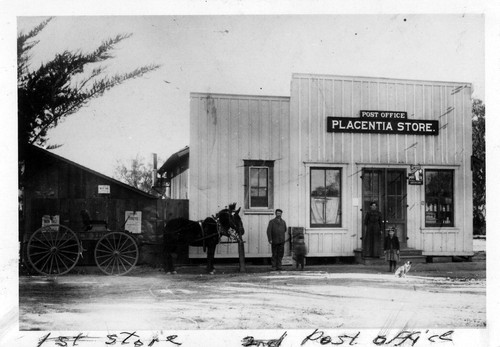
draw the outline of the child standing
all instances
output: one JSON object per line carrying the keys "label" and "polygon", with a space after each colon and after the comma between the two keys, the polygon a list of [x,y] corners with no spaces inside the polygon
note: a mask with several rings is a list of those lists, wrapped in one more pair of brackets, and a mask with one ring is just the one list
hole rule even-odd
{"label": "child standing", "polygon": [[399,260],[399,254],[400,250],[399,241],[398,237],[395,234],[395,229],[393,228],[389,230],[389,235],[385,237],[384,246],[384,250],[385,260],[389,262],[389,272],[393,272],[396,268],[396,264]]}
{"label": "child standing", "polygon": [[298,235],[294,243],[293,252],[294,253],[293,258],[295,260],[296,264],[296,268],[298,269],[300,264],[301,270],[304,270],[305,262],[305,257],[307,253],[307,248],[304,241],[304,236],[302,235]]}

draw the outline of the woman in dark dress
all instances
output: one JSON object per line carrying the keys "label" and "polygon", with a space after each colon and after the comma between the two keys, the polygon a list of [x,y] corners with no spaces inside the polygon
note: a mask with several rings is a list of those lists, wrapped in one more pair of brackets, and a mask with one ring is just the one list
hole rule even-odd
{"label": "woman in dark dress", "polygon": [[377,203],[373,201],[370,204],[370,209],[365,216],[364,222],[365,228],[364,240],[363,245],[363,252],[364,256],[371,257],[378,257],[380,254],[379,248],[381,243],[383,226],[382,221],[382,215],[378,208]]}
{"label": "woman in dark dress", "polygon": [[393,228],[389,230],[389,235],[385,239],[384,246],[384,250],[385,260],[389,262],[389,272],[396,270],[396,265],[399,260],[399,255],[400,249],[398,237],[395,235],[395,231]]}

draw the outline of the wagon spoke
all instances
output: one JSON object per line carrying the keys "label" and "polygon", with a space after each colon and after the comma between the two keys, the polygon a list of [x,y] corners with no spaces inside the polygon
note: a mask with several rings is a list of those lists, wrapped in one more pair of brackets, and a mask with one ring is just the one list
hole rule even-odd
{"label": "wagon spoke", "polygon": [[[64,242],[61,242],[56,245],[59,248],[61,248],[67,244],[69,243],[67,242],[75,241],[70,238],[69,239],[65,239]],[[74,246],[72,245],[70,244],[70,246]]]}
{"label": "wagon spoke", "polygon": [[79,254],[81,253],[77,252],[73,252],[63,251],[61,252],[59,252],[59,254],[64,256],[68,259],[73,262],[78,260]]}
{"label": "wagon spoke", "polygon": [[59,261],[57,260],[61,260],[61,263],[65,264],[64,263],[60,257],[59,257],[57,253],[55,255],[54,253],[55,264],[57,268],[57,273],[60,273],[61,272],[59,266]]}
{"label": "wagon spoke", "polygon": [[46,251],[44,252],[31,253],[32,256],[37,256],[42,254],[46,254],[46,256],[49,254],[51,254]]}
{"label": "wagon spoke", "polygon": [[107,253],[106,253],[102,255],[96,255],[96,258],[107,258],[112,256]]}
{"label": "wagon spoke", "polygon": [[43,272],[41,273],[47,274],[48,272],[43,270],[45,269],[47,264],[51,258],[51,254],[49,253],[47,257],[47,258],[43,264],[40,268],[40,270]]}
{"label": "wagon spoke", "polygon": [[[50,243],[48,243],[44,242],[42,239],[38,238],[34,238],[33,242],[38,242],[40,243],[47,248],[51,248]],[[34,246],[40,248],[42,248],[42,246],[39,246],[35,243],[35,244],[31,246]]]}
{"label": "wagon spoke", "polygon": [[120,268],[120,261],[119,257],[117,257],[115,258],[116,262],[115,260],[116,268],[116,273],[119,274],[121,273]]}
{"label": "wagon spoke", "polygon": [[50,259],[50,266],[48,272],[50,274],[52,274],[53,265],[54,261],[54,256],[55,255],[51,254]]}
{"label": "wagon spoke", "polygon": [[109,245],[113,251],[117,249],[116,242],[115,243],[115,238],[113,237],[109,238],[111,239],[107,239],[107,241]]}
{"label": "wagon spoke", "polygon": [[125,272],[132,268],[134,265],[134,264],[123,258],[121,258],[123,266],[124,266],[124,270]]}
{"label": "wagon spoke", "polygon": [[129,243],[129,244],[124,243],[120,248],[120,253],[122,253],[126,251],[132,247],[133,247],[133,245]]}
{"label": "wagon spoke", "polygon": [[134,249],[131,250],[122,252],[119,253],[124,254],[128,254],[132,253],[135,254],[136,252],[136,250]]}
{"label": "wagon spoke", "polygon": [[108,270],[112,264],[114,260],[114,258],[112,257],[110,257],[104,261],[101,265],[103,266],[105,265],[104,269],[103,271],[108,274],[109,274]]}
{"label": "wagon spoke", "polygon": [[107,263],[107,266],[105,268],[106,271],[112,263],[113,261],[113,257],[110,256],[108,259],[109,259]]}
{"label": "wagon spoke", "polygon": [[[103,243],[100,243],[100,247],[101,245],[104,249],[105,248],[111,252],[115,251],[114,250],[114,249],[107,246]],[[102,250],[101,251],[102,253]]]}
{"label": "wagon spoke", "polygon": [[138,250],[133,238],[127,234],[122,232],[113,232],[103,236],[98,242],[95,249],[95,260],[101,271],[109,275],[121,275],[130,271],[137,261]]}
{"label": "wagon spoke", "polygon": [[113,246],[114,248],[112,249],[116,250],[118,247],[118,243],[115,236],[114,235],[110,238],[113,240]]}
{"label": "wagon spoke", "polygon": [[50,236],[52,243],[50,244],[55,245],[56,237],[55,239],[56,235],[54,231],[53,231],[51,227],[47,227],[48,231],[47,232]]}
{"label": "wagon spoke", "polygon": [[133,263],[132,263],[125,259],[125,257],[120,257],[120,262],[122,260],[126,262],[127,263],[129,264],[127,265],[133,266]]}
{"label": "wagon spoke", "polygon": [[[71,262],[75,261],[74,260],[74,259],[71,258],[65,254],[63,253],[65,252],[60,252],[59,255],[63,256]],[[72,255],[78,255],[77,251],[76,253],[69,253]],[[68,253],[67,251],[66,253]]]}
{"label": "wagon spoke", "polygon": [[[34,263],[35,265],[39,263],[45,259],[45,258],[50,257],[50,253],[46,253],[45,256],[41,257],[36,261]],[[42,254],[41,252],[40,254]]]}
{"label": "wagon spoke", "polygon": [[114,256],[113,258],[112,266],[111,270],[111,274],[112,274],[114,273],[115,265],[117,262],[116,258]]}
{"label": "wagon spoke", "polygon": [[[53,225],[40,228],[32,234],[28,242],[28,261],[38,273],[45,274],[64,274],[73,268],[76,264],[78,260],[79,241],[75,233],[70,229],[62,225]],[[55,231],[53,228],[59,228]]]}
{"label": "wagon spoke", "polygon": [[126,272],[126,268],[121,259],[122,258],[117,257],[117,269],[119,273],[120,271],[120,266],[121,264]]}
{"label": "wagon spoke", "polygon": [[76,246],[78,246],[74,244],[70,244],[68,245],[56,247],[59,249],[63,249],[74,248]]}
{"label": "wagon spoke", "polygon": [[125,258],[134,259],[137,257],[135,256],[127,255],[123,255],[122,253],[121,257]]}
{"label": "wagon spoke", "polygon": [[48,243],[49,247],[53,246],[52,240],[52,236],[50,240],[47,237],[45,231],[44,233],[42,229],[41,233],[44,237],[45,239]]}
{"label": "wagon spoke", "polygon": [[42,268],[43,269],[45,274],[51,274],[52,266],[52,255],[50,255],[50,256],[47,260]]}
{"label": "wagon spoke", "polygon": [[121,243],[122,235],[120,232],[119,237],[117,241],[116,238],[114,238],[117,242],[116,245],[116,249],[121,250],[121,247],[119,247],[123,245]]}

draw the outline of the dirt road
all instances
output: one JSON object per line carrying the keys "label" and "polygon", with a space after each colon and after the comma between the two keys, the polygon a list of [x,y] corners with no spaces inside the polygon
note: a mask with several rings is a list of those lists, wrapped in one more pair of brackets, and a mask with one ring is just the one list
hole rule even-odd
{"label": "dirt road", "polygon": [[235,266],[219,267],[216,275],[205,275],[201,267],[180,268],[178,275],[168,275],[155,269],[139,267],[126,277],[113,277],[100,274],[72,274],[53,279],[42,277],[20,277],[20,330],[101,330],[130,328],[139,330],[168,329],[300,329],[324,327],[362,328],[399,327],[409,326],[414,328],[481,327],[486,326],[486,281],[485,260],[472,262],[417,264],[407,278],[396,278],[393,274],[385,272],[386,266],[338,265],[308,267],[307,271],[293,271],[269,272],[265,266],[249,266],[246,273],[238,273]]}

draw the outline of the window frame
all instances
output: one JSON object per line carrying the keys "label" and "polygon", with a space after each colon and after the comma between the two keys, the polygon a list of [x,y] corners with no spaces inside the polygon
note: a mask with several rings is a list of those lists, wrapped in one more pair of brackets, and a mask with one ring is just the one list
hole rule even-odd
{"label": "window frame", "polygon": [[[262,212],[268,212],[274,210],[274,160],[256,160],[244,159],[244,200],[245,204],[244,208],[249,211]],[[252,206],[251,197],[251,185],[250,174],[252,169],[263,169],[267,169],[267,206]]]}
{"label": "window frame", "polygon": [[[268,208],[269,204],[269,177],[270,171],[268,166],[249,166],[248,171],[249,169],[249,198],[248,202],[250,210],[251,209],[255,209]],[[267,202],[265,206],[253,206],[252,202],[253,198],[257,197],[259,198],[262,196],[258,195],[256,196],[252,195],[252,191],[255,187],[256,188],[260,191],[261,189],[265,189],[265,193],[264,197],[266,198]],[[252,170],[266,170],[266,182],[265,186],[261,186],[260,183],[260,174],[258,177],[258,181],[259,181],[257,186],[253,186],[251,180],[252,182]]]}
{"label": "window frame", "polygon": [[[340,228],[342,228],[343,222],[342,216],[343,212],[343,173],[344,171],[342,167],[336,166],[308,166],[308,177],[309,175],[308,184],[308,218],[309,228],[314,229]],[[316,223],[312,224],[312,205],[311,201],[312,197],[312,175],[313,170],[321,170],[324,172],[328,170],[338,171],[339,187],[338,197],[339,201],[339,223],[321,223],[323,224]],[[326,173],[325,178],[326,180]]]}
{"label": "window frame", "polygon": [[[426,168],[424,172],[424,227],[429,229],[436,228],[455,228],[457,221],[456,222],[455,183],[456,177],[454,169],[438,168]],[[435,195],[431,196],[434,201],[431,202],[428,198],[427,190],[428,180],[428,173],[432,172],[437,172],[438,174],[442,172],[451,174],[451,197],[446,197],[443,199],[451,199],[451,203],[445,203],[442,205],[439,201],[434,204],[435,199],[439,199],[439,197]],[[432,215],[431,214],[435,216],[436,222],[428,222],[428,215]],[[445,222],[445,218],[449,218],[449,223]],[[450,207],[444,207],[443,211],[441,206],[446,206]],[[437,218],[442,214],[443,218]]]}

